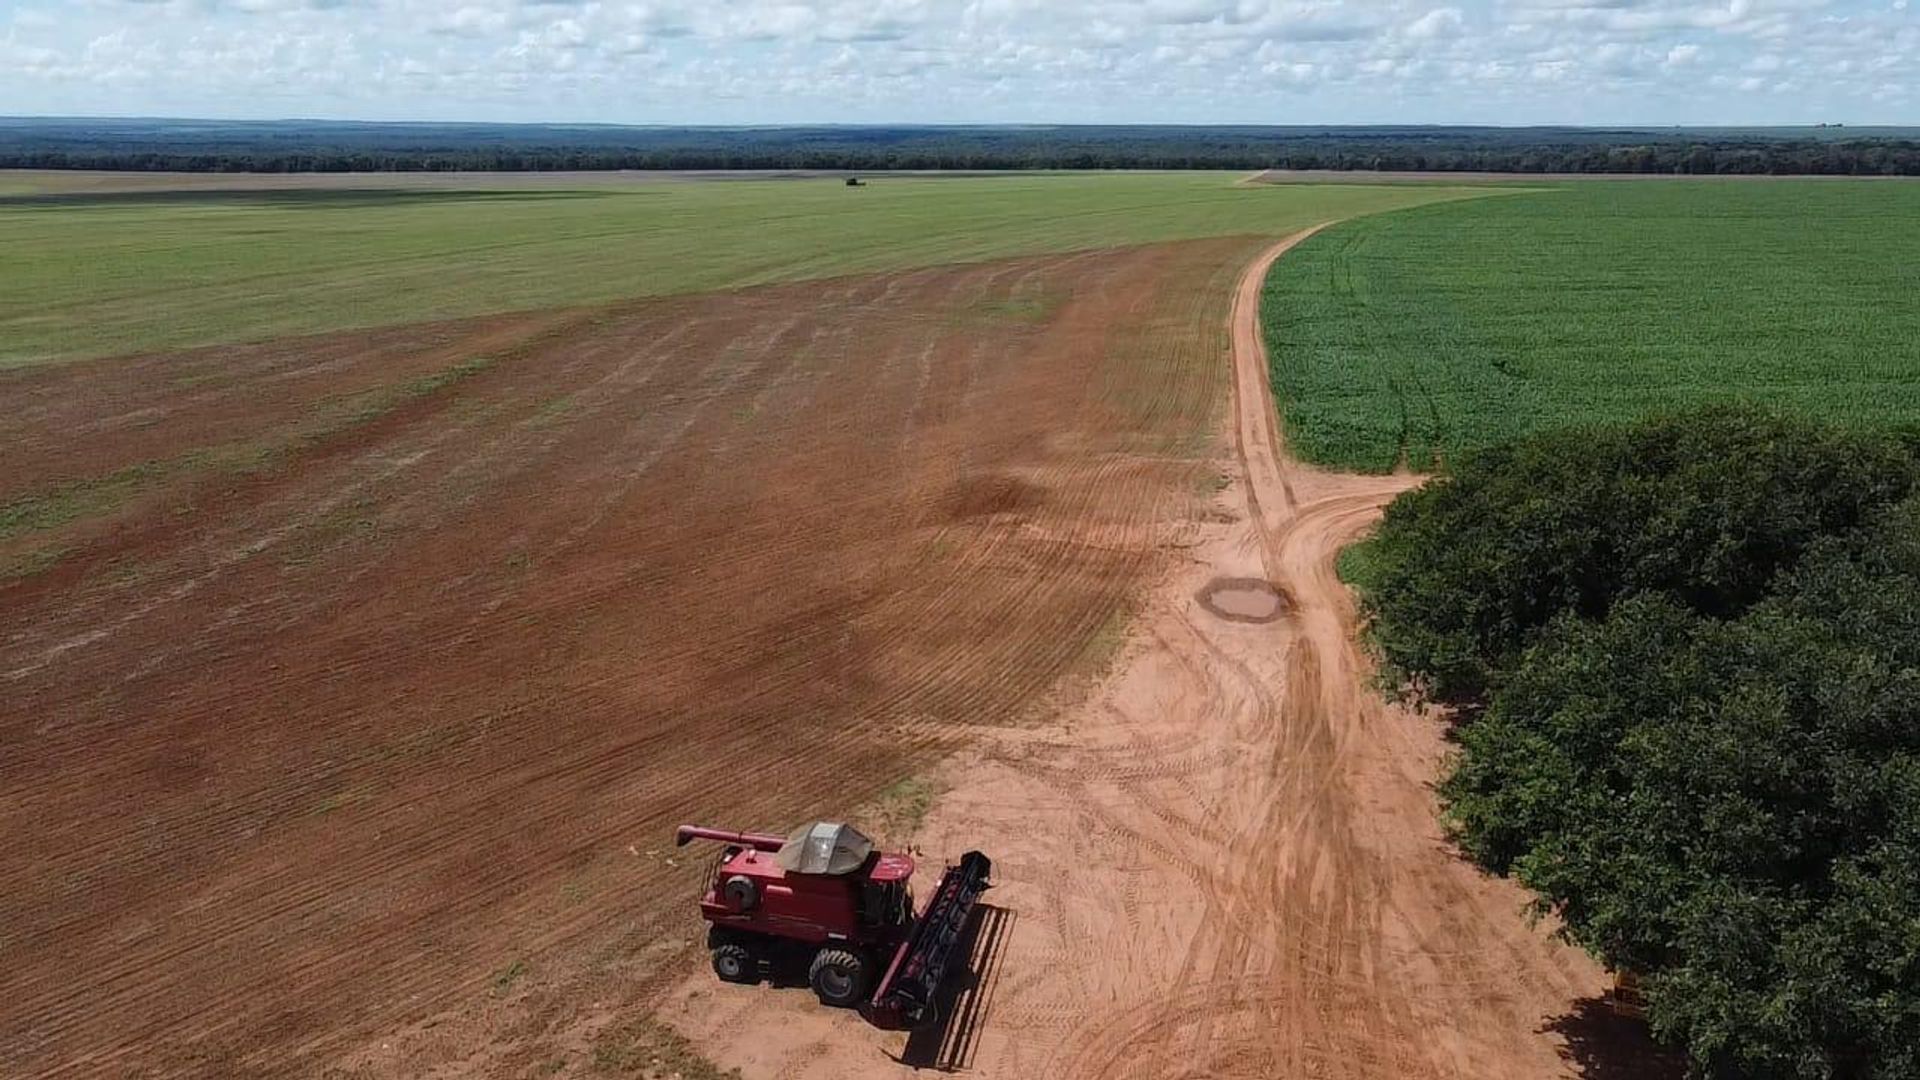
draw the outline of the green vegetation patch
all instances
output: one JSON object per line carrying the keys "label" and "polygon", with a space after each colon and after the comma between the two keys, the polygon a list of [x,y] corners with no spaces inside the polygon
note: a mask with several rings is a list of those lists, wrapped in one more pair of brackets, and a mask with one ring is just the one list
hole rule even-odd
{"label": "green vegetation patch", "polygon": [[1564,932],[1612,967],[1641,974],[1654,1034],[1687,1052],[1699,1075],[1730,1078],[1911,1077],[1920,1071],[1920,616],[1920,465],[1906,446],[1887,438],[1765,412],[1722,409],[1677,415],[1618,430],[1566,430],[1473,454],[1455,473],[1395,502],[1362,562],[1370,634],[1390,665],[1428,695],[1462,705],[1458,754],[1441,788],[1455,836],[1482,866],[1518,878],[1563,920]]}
{"label": "green vegetation patch", "polygon": [[1263,310],[1275,384],[1294,451],[1313,462],[1383,472],[1402,460],[1424,470],[1475,447],[1573,422],[1634,418],[1659,409],[1739,399],[1860,425],[1904,429],[1920,414],[1920,184],[1843,181],[1589,181],[1502,198],[1433,206],[1352,221],[1327,230],[1280,259],[1268,281]]}
{"label": "green vegetation patch", "polygon": [[881,792],[875,801],[869,819],[882,836],[904,843],[917,832],[943,789],[928,777],[912,776],[897,781]]}
{"label": "green vegetation patch", "polygon": [[528,965],[523,958],[517,958],[493,975],[491,982],[493,992],[496,996],[506,994],[527,973]]}
{"label": "green vegetation patch", "polygon": [[55,528],[73,521],[109,512],[177,468],[180,463],[155,461],[140,463],[104,476],[67,483],[51,489],[17,498],[0,506],[0,542],[20,535]]}
{"label": "green vegetation patch", "polygon": [[592,1042],[591,1070],[595,1073],[643,1077],[647,1080],[739,1080],[738,1069],[722,1069],[700,1055],[689,1041],[665,1024],[649,1016],[601,1032]]}
{"label": "green vegetation patch", "polygon": [[1123,651],[1128,641],[1135,613],[1128,604],[1123,603],[1110,610],[1086,641],[1080,657],[1080,663],[1089,677],[1097,677],[1110,669]]}
{"label": "green vegetation patch", "polygon": [[16,554],[0,556],[0,585],[15,579],[35,576],[52,568],[64,558],[70,549],[63,545],[51,545]]}
{"label": "green vegetation patch", "polygon": [[1228,235],[1281,235],[1315,223],[1492,192],[1485,188],[1414,185],[1234,186],[1239,174],[1169,173],[877,179],[857,190],[832,180],[643,184],[572,191],[451,189],[119,192],[0,199],[0,359],[0,368],[39,362],[668,294],[1026,255]]}

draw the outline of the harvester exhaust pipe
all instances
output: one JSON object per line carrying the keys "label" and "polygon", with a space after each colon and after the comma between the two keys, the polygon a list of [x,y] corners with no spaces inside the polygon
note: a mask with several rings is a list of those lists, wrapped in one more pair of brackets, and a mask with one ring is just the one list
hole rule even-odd
{"label": "harvester exhaust pipe", "polygon": [[709,840],[761,851],[776,852],[786,843],[786,838],[774,835],[737,832],[690,825],[679,825],[675,832],[675,847],[683,846],[696,839]]}

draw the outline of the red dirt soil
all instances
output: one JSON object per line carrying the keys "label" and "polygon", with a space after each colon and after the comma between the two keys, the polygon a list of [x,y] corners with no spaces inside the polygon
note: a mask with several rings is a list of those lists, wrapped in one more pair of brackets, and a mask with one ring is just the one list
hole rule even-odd
{"label": "red dirt soil", "polygon": [[[957,1023],[904,1052],[914,1062],[1004,1078],[1533,1078],[1580,1073],[1594,1056],[1619,1064],[1645,1035],[1593,1020],[1606,979],[1592,961],[1527,920],[1522,890],[1474,871],[1443,840],[1430,787],[1444,752],[1439,723],[1385,705],[1354,639],[1355,609],[1333,570],[1336,554],[1418,477],[1335,475],[1304,467],[1284,456],[1256,312],[1266,269],[1298,236],[1257,258],[1211,312],[1232,327],[1233,413],[1221,465],[1233,483],[1167,542],[1182,558],[1153,589],[1123,658],[1089,698],[1045,724],[984,734],[937,774],[945,790],[916,837],[934,859],[977,846],[995,858],[995,941],[974,950],[979,985],[964,991]],[[868,1030],[854,1015],[821,1009],[805,991],[723,986],[702,970],[677,987],[662,1014],[714,1059],[751,1077],[831,1078],[901,1076],[902,1037]],[[1266,623],[1219,617],[1203,601],[1223,579],[1236,589],[1266,581],[1282,597],[1282,617]]]}
{"label": "red dirt soil", "polygon": [[[514,1075],[586,1069],[595,1026],[636,1014],[693,961],[695,865],[674,859],[668,831],[684,818],[759,826],[849,813],[888,783],[1032,714],[1049,690],[1086,664],[1167,558],[1216,474],[1207,452],[1226,378],[1218,300],[1260,242],[1242,239],[1049,257],[19,372],[0,378],[1,505],[53,507],[0,539],[0,558],[31,556],[0,580],[0,1050],[0,1075]],[[1070,744],[1058,757],[995,766],[1012,782],[1104,772]],[[942,841],[973,832],[983,788],[941,810]],[[1038,844],[1006,852],[1009,881],[1033,880]],[[1216,897],[1205,910],[1251,930],[1262,916]],[[1088,1006],[1072,998],[1032,1022],[1063,1024]],[[1044,906],[1034,907],[1033,941],[1051,940]],[[1196,990],[1208,969],[1174,955]]]}

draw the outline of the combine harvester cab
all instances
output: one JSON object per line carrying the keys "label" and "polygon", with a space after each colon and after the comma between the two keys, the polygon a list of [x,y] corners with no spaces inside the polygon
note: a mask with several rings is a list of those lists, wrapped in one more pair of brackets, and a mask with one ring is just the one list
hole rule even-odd
{"label": "combine harvester cab", "polygon": [[857,1008],[870,1023],[887,1030],[908,1030],[938,1022],[936,999],[980,896],[989,888],[990,860],[980,852],[970,852],[944,871],[922,911],[915,915],[910,881],[916,862],[906,854],[879,852],[868,838],[848,825],[816,821],[785,837],[682,825],[676,832],[677,846],[702,838],[722,843],[698,906],[710,926],[708,943],[716,976],[728,982],[758,983],[765,968],[787,961],[805,960],[809,983],[825,1005]]}

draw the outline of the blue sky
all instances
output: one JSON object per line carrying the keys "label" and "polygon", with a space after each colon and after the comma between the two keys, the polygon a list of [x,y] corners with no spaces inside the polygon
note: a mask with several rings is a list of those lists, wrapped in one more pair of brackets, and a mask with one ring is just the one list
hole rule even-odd
{"label": "blue sky", "polygon": [[1204,0],[127,0],[0,0],[0,115],[146,115],[660,123],[974,122],[1774,124],[1779,123],[1920,124],[1920,0]]}

